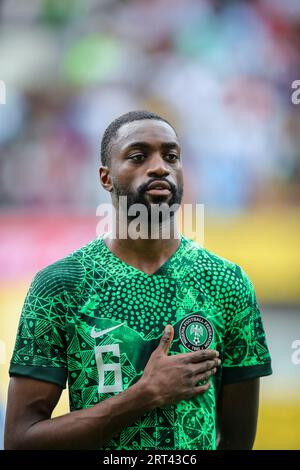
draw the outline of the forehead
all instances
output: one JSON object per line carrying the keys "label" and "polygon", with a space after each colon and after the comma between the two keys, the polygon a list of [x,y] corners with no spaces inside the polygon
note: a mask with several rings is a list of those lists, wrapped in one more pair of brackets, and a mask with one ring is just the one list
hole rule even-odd
{"label": "forehead", "polygon": [[125,124],[119,129],[114,142],[117,146],[119,150],[123,150],[129,145],[135,142],[145,142],[151,145],[157,145],[164,143],[173,142],[179,144],[176,134],[172,127],[163,121],[144,119],[146,120],[135,121]]}

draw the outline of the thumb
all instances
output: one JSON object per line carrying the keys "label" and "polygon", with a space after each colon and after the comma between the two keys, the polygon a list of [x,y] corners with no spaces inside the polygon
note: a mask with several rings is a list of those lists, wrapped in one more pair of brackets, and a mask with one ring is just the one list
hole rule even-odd
{"label": "thumb", "polygon": [[174,335],[174,330],[172,326],[173,325],[167,325],[165,328],[164,332],[159,344],[158,348],[166,354],[167,354],[173,339]]}

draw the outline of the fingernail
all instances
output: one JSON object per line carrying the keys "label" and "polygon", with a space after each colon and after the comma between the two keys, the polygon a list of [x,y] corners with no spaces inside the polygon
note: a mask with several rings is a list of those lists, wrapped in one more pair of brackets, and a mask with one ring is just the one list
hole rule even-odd
{"label": "fingernail", "polygon": [[171,325],[166,325],[165,329],[165,333],[171,333],[171,329],[172,329]]}
{"label": "fingernail", "polygon": [[219,351],[216,351],[216,355],[218,358],[219,354]]}

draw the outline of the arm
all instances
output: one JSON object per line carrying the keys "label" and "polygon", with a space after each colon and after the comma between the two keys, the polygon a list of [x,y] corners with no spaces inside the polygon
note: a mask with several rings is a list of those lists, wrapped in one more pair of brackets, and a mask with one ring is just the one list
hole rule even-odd
{"label": "arm", "polygon": [[5,449],[95,449],[118,433],[125,427],[146,412],[152,409],[154,402],[152,396],[143,385],[139,382],[118,395],[110,398],[90,408],[75,411],[59,417],[51,419],[51,415],[61,395],[62,390],[58,385],[25,377],[13,377],[10,381],[8,396],[5,437]]}
{"label": "arm", "polygon": [[166,329],[157,348],[151,355],[140,380],[126,390],[89,408],[78,410],[56,418],[51,419],[51,415],[61,395],[61,387],[52,383],[23,377],[15,377],[11,379],[8,396],[5,436],[5,449],[97,449],[144,414],[154,408],[173,404],[183,399],[188,399],[206,392],[209,388],[209,384],[198,386],[199,381],[206,380],[216,372],[216,368],[219,364],[216,351],[208,350],[168,356],[168,350],[174,334],[174,329]]}
{"label": "arm", "polygon": [[217,418],[218,436],[219,440],[218,445],[218,450],[251,450],[253,446],[255,439],[257,423],[259,398],[259,378],[254,379],[232,384],[223,385],[217,403]]}
{"label": "arm", "polygon": [[259,395],[259,377],[270,375],[272,371],[270,354],[268,348],[263,324],[259,307],[251,280],[242,269],[236,265],[235,270],[236,277],[233,292],[233,306],[226,319],[223,349],[222,368],[222,385],[217,404],[217,419],[220,441],[218,445],[218,449],[252,449],[255,439],[258,413]]}

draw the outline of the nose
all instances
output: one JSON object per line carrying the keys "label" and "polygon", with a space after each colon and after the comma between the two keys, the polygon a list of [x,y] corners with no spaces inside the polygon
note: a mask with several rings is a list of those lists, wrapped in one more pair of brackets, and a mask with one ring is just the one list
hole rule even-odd
{"label": "nose", "polygon": [[167,177],[170,173],[170,171],[166,163],[162,157],[159,152],[154,153],[149,161],[149,166],[147,170],[147,176],[150,177],[157,177],[155,176],[163,177]]}

